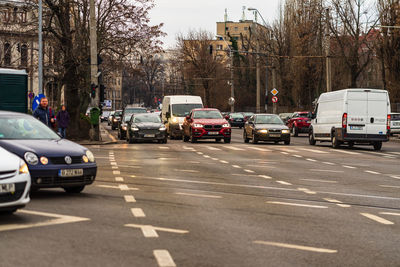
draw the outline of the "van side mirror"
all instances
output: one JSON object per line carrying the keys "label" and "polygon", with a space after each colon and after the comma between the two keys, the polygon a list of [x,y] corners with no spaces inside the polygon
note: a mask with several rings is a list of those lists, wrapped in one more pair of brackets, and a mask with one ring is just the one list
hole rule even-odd
{"label": "van side mirror", "polygon": [[169,118],[167,119],[171,118],[171,116],[170,112],[166,112],[166,118]]}

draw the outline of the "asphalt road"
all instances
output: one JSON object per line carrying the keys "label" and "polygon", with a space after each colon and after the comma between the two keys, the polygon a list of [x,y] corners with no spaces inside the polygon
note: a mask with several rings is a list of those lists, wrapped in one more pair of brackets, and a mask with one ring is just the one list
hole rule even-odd
{"label": "asphalt road", "polygon": [[327,144],[309,146],[306,135],[293,139],[290,146],[270,144],[243,144],[240,130],[235,128],[232,144],[210,142],[186,143],[179,140],[169,140],[168,144],[128,144],[122,140],[117,145],[90,146],[97,159],[99,170],[96,182],[79,195],[68,195],[61,190],[43,190],[34,195],[31,203],[23,210],[12,216],[0,216],[0,266],[379,266],[400,266],[400,166],[400,143],[385,143],[381,152],[374,152],[371,147],[358,147],[335,150]]}

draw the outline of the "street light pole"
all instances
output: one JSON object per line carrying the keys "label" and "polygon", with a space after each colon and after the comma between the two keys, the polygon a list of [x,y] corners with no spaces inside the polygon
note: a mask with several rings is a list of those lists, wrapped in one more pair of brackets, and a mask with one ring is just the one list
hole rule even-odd
{"label": "street light pole", "polygon": [[[233,100],[235,96],[234,91],[234,63],[233,52],[231,48],[223,36],[219,35],[216,35],[217,38],[221,38],[226,44],[229,50],[229,52],[231,60],[230,72],[231,74],[231,97]],[[233,114],[234,110],[234,102],[231,106],[231,111]]]}
{"label": "street light pole", "polygon": [[39,0],[38,10],[38,22],[39,26],[38,31],[38,54],[39,52],[38,61],[38,79],[39,85],[38,83],[39,94],[43,94],[43,50],[42,31],[42,5],[42,0]]}

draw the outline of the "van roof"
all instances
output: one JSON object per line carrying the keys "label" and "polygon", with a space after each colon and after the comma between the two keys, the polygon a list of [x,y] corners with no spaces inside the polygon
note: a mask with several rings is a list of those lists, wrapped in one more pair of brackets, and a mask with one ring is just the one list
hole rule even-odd
{"label": "van roof", "polygon": [[202,104],[202,100],[200,96],[186,95],[174,95],[170,96],[165,96],[165,98],[169,98],[170,100],[170,104],[179,103],[197,103]]}
{"label": "van roof", "polygon": [[344,89],[330,92],[326,92],[320,95],[318,102],[319,101],[330,101],[335,100],[344,99],[347,92],[366,92],[383,93],[387,94],[387,91],[385,90],[379,89],[359,88],[351,88],[347,89]]}
{"label": "van roof", "polygon": [[5,68],[0,68],[0,74],[6,74],[23,75],[27,75],[27,74],[26,70],[9,69]]}

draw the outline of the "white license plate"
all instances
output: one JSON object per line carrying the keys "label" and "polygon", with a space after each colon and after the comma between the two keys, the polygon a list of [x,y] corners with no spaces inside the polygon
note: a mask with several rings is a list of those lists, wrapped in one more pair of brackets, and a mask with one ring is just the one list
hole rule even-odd
{"label": "white license plate", "polygon": [[281,135],[279,134],[271,134],[268,136],[273,137],[281,137]]}
{"label": "white license plate", "polygon": [[0,193],[14,193],[15,191],[15,184],[0,184]]}
{"label": "white license plate", "polygon": [[208,135],[219,135],[219,132],[208,132]]}
{"label": "white license plate", "polygon": [[350,130],[362,130],[363,128],[363,126],[350,126]]}
{"label": "white license plate", "polygon": [[154,138],[155,136],[155,134],[145,134],[144,137],[147,138]]}
{"label": "white license plate", "polygon": [[64,169],[59,171],[59,176],[64,177],[73,177],[82,176],[83,174],[83,169]]}

